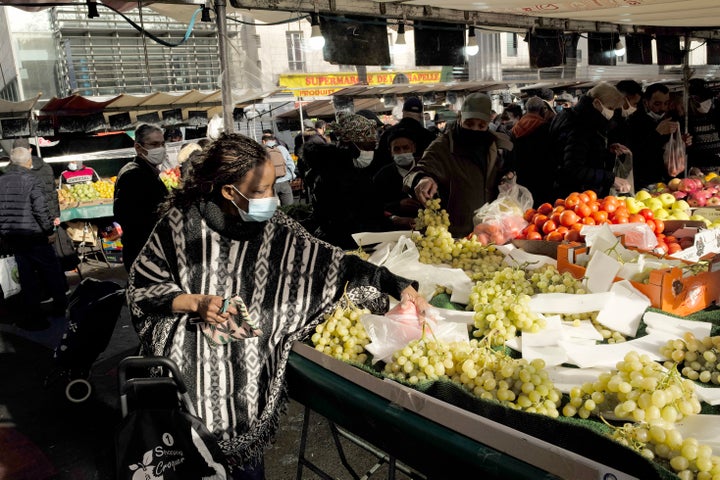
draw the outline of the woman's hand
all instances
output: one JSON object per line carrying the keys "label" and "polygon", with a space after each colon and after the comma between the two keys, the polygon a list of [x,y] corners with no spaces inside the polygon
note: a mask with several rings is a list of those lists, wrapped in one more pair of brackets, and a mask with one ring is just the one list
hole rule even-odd
{"label": "woman's hand", "polygon": [[408,302],[413,303],[417,311],[419,319],[420,320],[424,319],[425,313],[431,306],[424,297],[419,294],[412,286],[408,286],[402,291],[400,301],[401,299],[401,303]]}
{"label": "woman's hand", "polygon": [[238,313],[233,303],[228,300],[227,305],[224,309],[225,301],[221,296],[214,295],[192,294],[181,294],[173,299],[172,308],[173,312],[180,313],[197,313],[204,322],[215,324],[223,323],[228,320],[230,316]]}

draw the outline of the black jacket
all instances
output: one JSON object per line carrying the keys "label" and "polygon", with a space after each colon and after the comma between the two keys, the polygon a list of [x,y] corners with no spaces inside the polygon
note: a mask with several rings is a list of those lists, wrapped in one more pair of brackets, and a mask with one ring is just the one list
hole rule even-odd
{"label": "black jacket", "polygon": [[667,182],[670,178],[664,163],[664,148],[671,135],[660,135],[656,129],[660,122],[650,117],[642,108],[628,118],[629,131],[630,131],[628,148],[633,152],[633,174],[635,190],[637,191],[651,184],[659,182]]}
{"label": "black jacket", "polygon": [[57,189],[55,185],[55,177],[51,166],[39,157],[33,156],[32,158],[33,162],[31,171],[39,177],[45,191],[48,208],[53,218],[58,218],[60,215],[59,203]]}
{"label": "black jacket", "polygon": [[165,199],[169,192],[159,177],[159,173],[143,159],[137,157],[121,168],[116,181],[114,195],[114,216],[116,220],[122,227],[123,263],[128,270],[146,242],[159,218],[158,209]]}
{"label": "black jacket", "polygon": [[6,169],[4,175],[0,176],[0,235],[8,239],[24,238],[29,242],[47,243],[47,237],[53,233],[53,219],[48,208],[44,189],[39,178],[28,169],[18,165],[10,165]]}
{"label": "black jacket", "polygon": [[592,104],[594,99],[584,94],[574,107],[564,110],[554,117],[550,126],[550,137],[558,163],[556,182],[556,198],[563,198],[575,191],[581,192],[589,189],[595,191],[599,197],[607,196],[614,181],[613,172],[615,157],[608,149],[608,134],[609,122]]}
{"label": "black jacket", "polygon": [[[531,123],[533,114],[527,114],[520,119],[511,133],[511,139],[514,145],[513,152],[513,162],[514,170],[517,176],[517,183],[529,189],[533,197],[533,203],[535,207],[545,202],[552,203],[557,198],[553,185],[557,165],[552,151],[549,132],[550,122],[546,121],[539,123],[539,116],[535,116],[538,120]],[[528,128],[521,128],[528,124]]]}

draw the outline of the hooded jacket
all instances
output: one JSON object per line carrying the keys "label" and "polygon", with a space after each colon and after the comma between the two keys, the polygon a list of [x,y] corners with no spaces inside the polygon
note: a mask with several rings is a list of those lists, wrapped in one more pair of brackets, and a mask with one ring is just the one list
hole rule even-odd
{"label": "hooded jacket", "polygon": [[55,177],[51,166],[39,157],[33,156],[32,159],[32,167],[31,171],[38,176],[43,186],[46,196],[46,200],[48,208],[53,218],[59,218],[60,214],[58,195],[55,183]]}
{"label": "hooded jacket", "polygon": [[455,237],[462,237],[471,233],[474,227],[473,220],[474,212],[484,204],[497,198],[499,181],[506,170],[498,149],[512,150],[513,146],[506,135],[489,131],[472,133],[481,133],[485,140],[480,143],[466,144],[460,138],[465,130],[456,123],[452,128],[439,136],[426,150],[422,158],[404,179],[404,190],[413,195],[415,186],[423,177],[432,177],[438,185],[442,208],[448,212],[450,220],[450,233]]}
{"label": "hooded jacket", "polygon": [[53,233],[53,219],[48,208],[44,189],[39,178],[28,169],[18,165],[11,164],[7,167],[4,175],[0,176],[0,235],[9,239],[24,239],[23,242],[42,243],[47,244],[47,237]]}

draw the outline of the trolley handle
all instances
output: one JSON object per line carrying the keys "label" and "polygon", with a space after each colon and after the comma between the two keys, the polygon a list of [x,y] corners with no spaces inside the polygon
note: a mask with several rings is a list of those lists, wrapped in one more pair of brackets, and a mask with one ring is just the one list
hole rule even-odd
{"label": "trolley handle", "polygon": [[121,360],[118,366],[118,382],[122,393],[127,380],[127,370],[133,368],[142,368],[165,367],[172,373],[172,377],[178,388],[178,392],[182,395],[187,394],[187,388],[177,365],[173,360],[163,356],[129,356]]}

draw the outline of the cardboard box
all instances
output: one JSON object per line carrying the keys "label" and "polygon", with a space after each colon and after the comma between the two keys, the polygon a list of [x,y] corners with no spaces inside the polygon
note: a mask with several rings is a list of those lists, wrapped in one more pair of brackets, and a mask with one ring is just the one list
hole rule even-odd
{"label": "cardboard box", "polygon": [[622,472],[532,436],[405,386],[389,379],[380,379],[360,369],[324,354],[305,344],[296,341],[293,347],[293,351],[332,372],[386,399],[392,404],[406,409],[478,442],[556,475],[560,478],[575,479],[598,480],[612,478],[619,480],[636,478]]}
{"label": "cardboard box", "polygon": [[558,247],[562,242],[542,240],[513,239],[512,244],[516,247],[521,249],[528,253],[542,255],[557,259],[557,251]]}
{"label": "cardboard box", "polygon": [[[707,259],[709,263],[708,271],[699,273],[695,275],[686,275],[682,268],[675,267],[651,271],[647,284],[630,281],[636,288],[649,298],[652,306],[677,315],[684,316],[701,310],[720,301],[720,255],[712,254]],[[579,279],[585,277],[585,267],[578,264],[578,257],[589,253],[588,247],[578,243],[571,243],[558,246],[557,267],[560,272],[570,272],[574,277]],[[689,265],[693,262],[684,262]]]}

